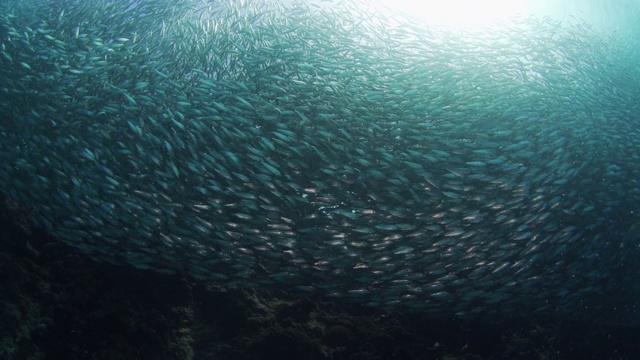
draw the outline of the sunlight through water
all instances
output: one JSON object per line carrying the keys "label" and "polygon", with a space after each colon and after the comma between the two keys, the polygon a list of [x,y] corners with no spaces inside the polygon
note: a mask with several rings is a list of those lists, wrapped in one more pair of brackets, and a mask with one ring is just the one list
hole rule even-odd
{"label": "sunlight through water", "polygon": [[428,22],[435,25],[442,25],[453,28],[457,28],[472,29],[487,26],[492,26],[497,25],[501,22],[518,15],[524,15],[528,13],[530,1],[526,0],[486,0],[482,1],[472,0],[426,0],[422,1],[402,0],[379,0],[379,4],[387,8],[391,11],[399,11],[417,17],[425,19]]}

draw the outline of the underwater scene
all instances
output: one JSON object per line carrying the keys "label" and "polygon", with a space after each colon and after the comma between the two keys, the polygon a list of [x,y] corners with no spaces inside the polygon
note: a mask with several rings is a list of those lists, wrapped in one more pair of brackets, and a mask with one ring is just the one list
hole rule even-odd
{"label": "underwater scene", "polygon": [[3,0],[0,7],[0,359],[638,359],[640,355],[640,1],[431,1],[173,0]]}

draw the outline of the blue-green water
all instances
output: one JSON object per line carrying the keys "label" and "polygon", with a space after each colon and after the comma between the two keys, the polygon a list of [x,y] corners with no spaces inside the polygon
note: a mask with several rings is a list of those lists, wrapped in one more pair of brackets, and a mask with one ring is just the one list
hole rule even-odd
{"label": "blue-green water", "polygon": [[567,21],[536,17],[517,18],[497,27],[466,30],[434,26],[406,15],[382,13],[348,2],[319,6],[303,3],[172,1],[121,1],[70,1],[3,3],[0,18],[0,137],[0,188],[23,206],[52,235],[97,260],[250,288],[278,287],[390,309],[411,308],[432,315],[454,314],[461,317],[526,311],[570,313],[581,310],[636,312],[637,205],[640,197],[639,74],[636,48],[627,31],[612,31],[577,20]]}

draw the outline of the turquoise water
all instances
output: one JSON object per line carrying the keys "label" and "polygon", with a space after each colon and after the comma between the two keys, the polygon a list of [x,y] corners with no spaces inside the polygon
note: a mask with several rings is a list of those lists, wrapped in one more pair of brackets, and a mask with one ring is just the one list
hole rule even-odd
{"label": "turquoise water", "polygon": [[29,2],[3,3],[0,18],[0,95],[0,188],[24,207],[52,235],[97,260],[249,288],[277,287],[351,301],[385,309],[410,308],[435,316],[447,314],[463,317],[524,311],[569,313],[596,308],[608,313],[613,307],[635,313],[635,289],[639,187],[638,80],[637,51],[630,32],[568,18],[518,17],[491,28],[455,29],[347,2],[321,6],[305,3],[162,1]]}

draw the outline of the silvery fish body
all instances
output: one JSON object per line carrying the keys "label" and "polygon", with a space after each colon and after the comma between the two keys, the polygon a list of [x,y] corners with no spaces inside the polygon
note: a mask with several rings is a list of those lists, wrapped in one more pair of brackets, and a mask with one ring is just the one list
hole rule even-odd
{"label": "silvery fish body", "polygon": [[408,307],[435,314],[454,313],[462,316],[529,309],[536,311],[568,311],[621,287],[638,252],[637,206],[640,201],[640,74],[628,45],[580,24],[569,26],[546,19],[519,19],[504,28],[472,32],[456,32],[346,2],[330,7],[296,3],[242,2],[97,0],[5,3],[0,14],[0,189],[20,202],[51,234],[98,260],[213,280],[219,284],[258,287],[278,285],[383,307]]}

